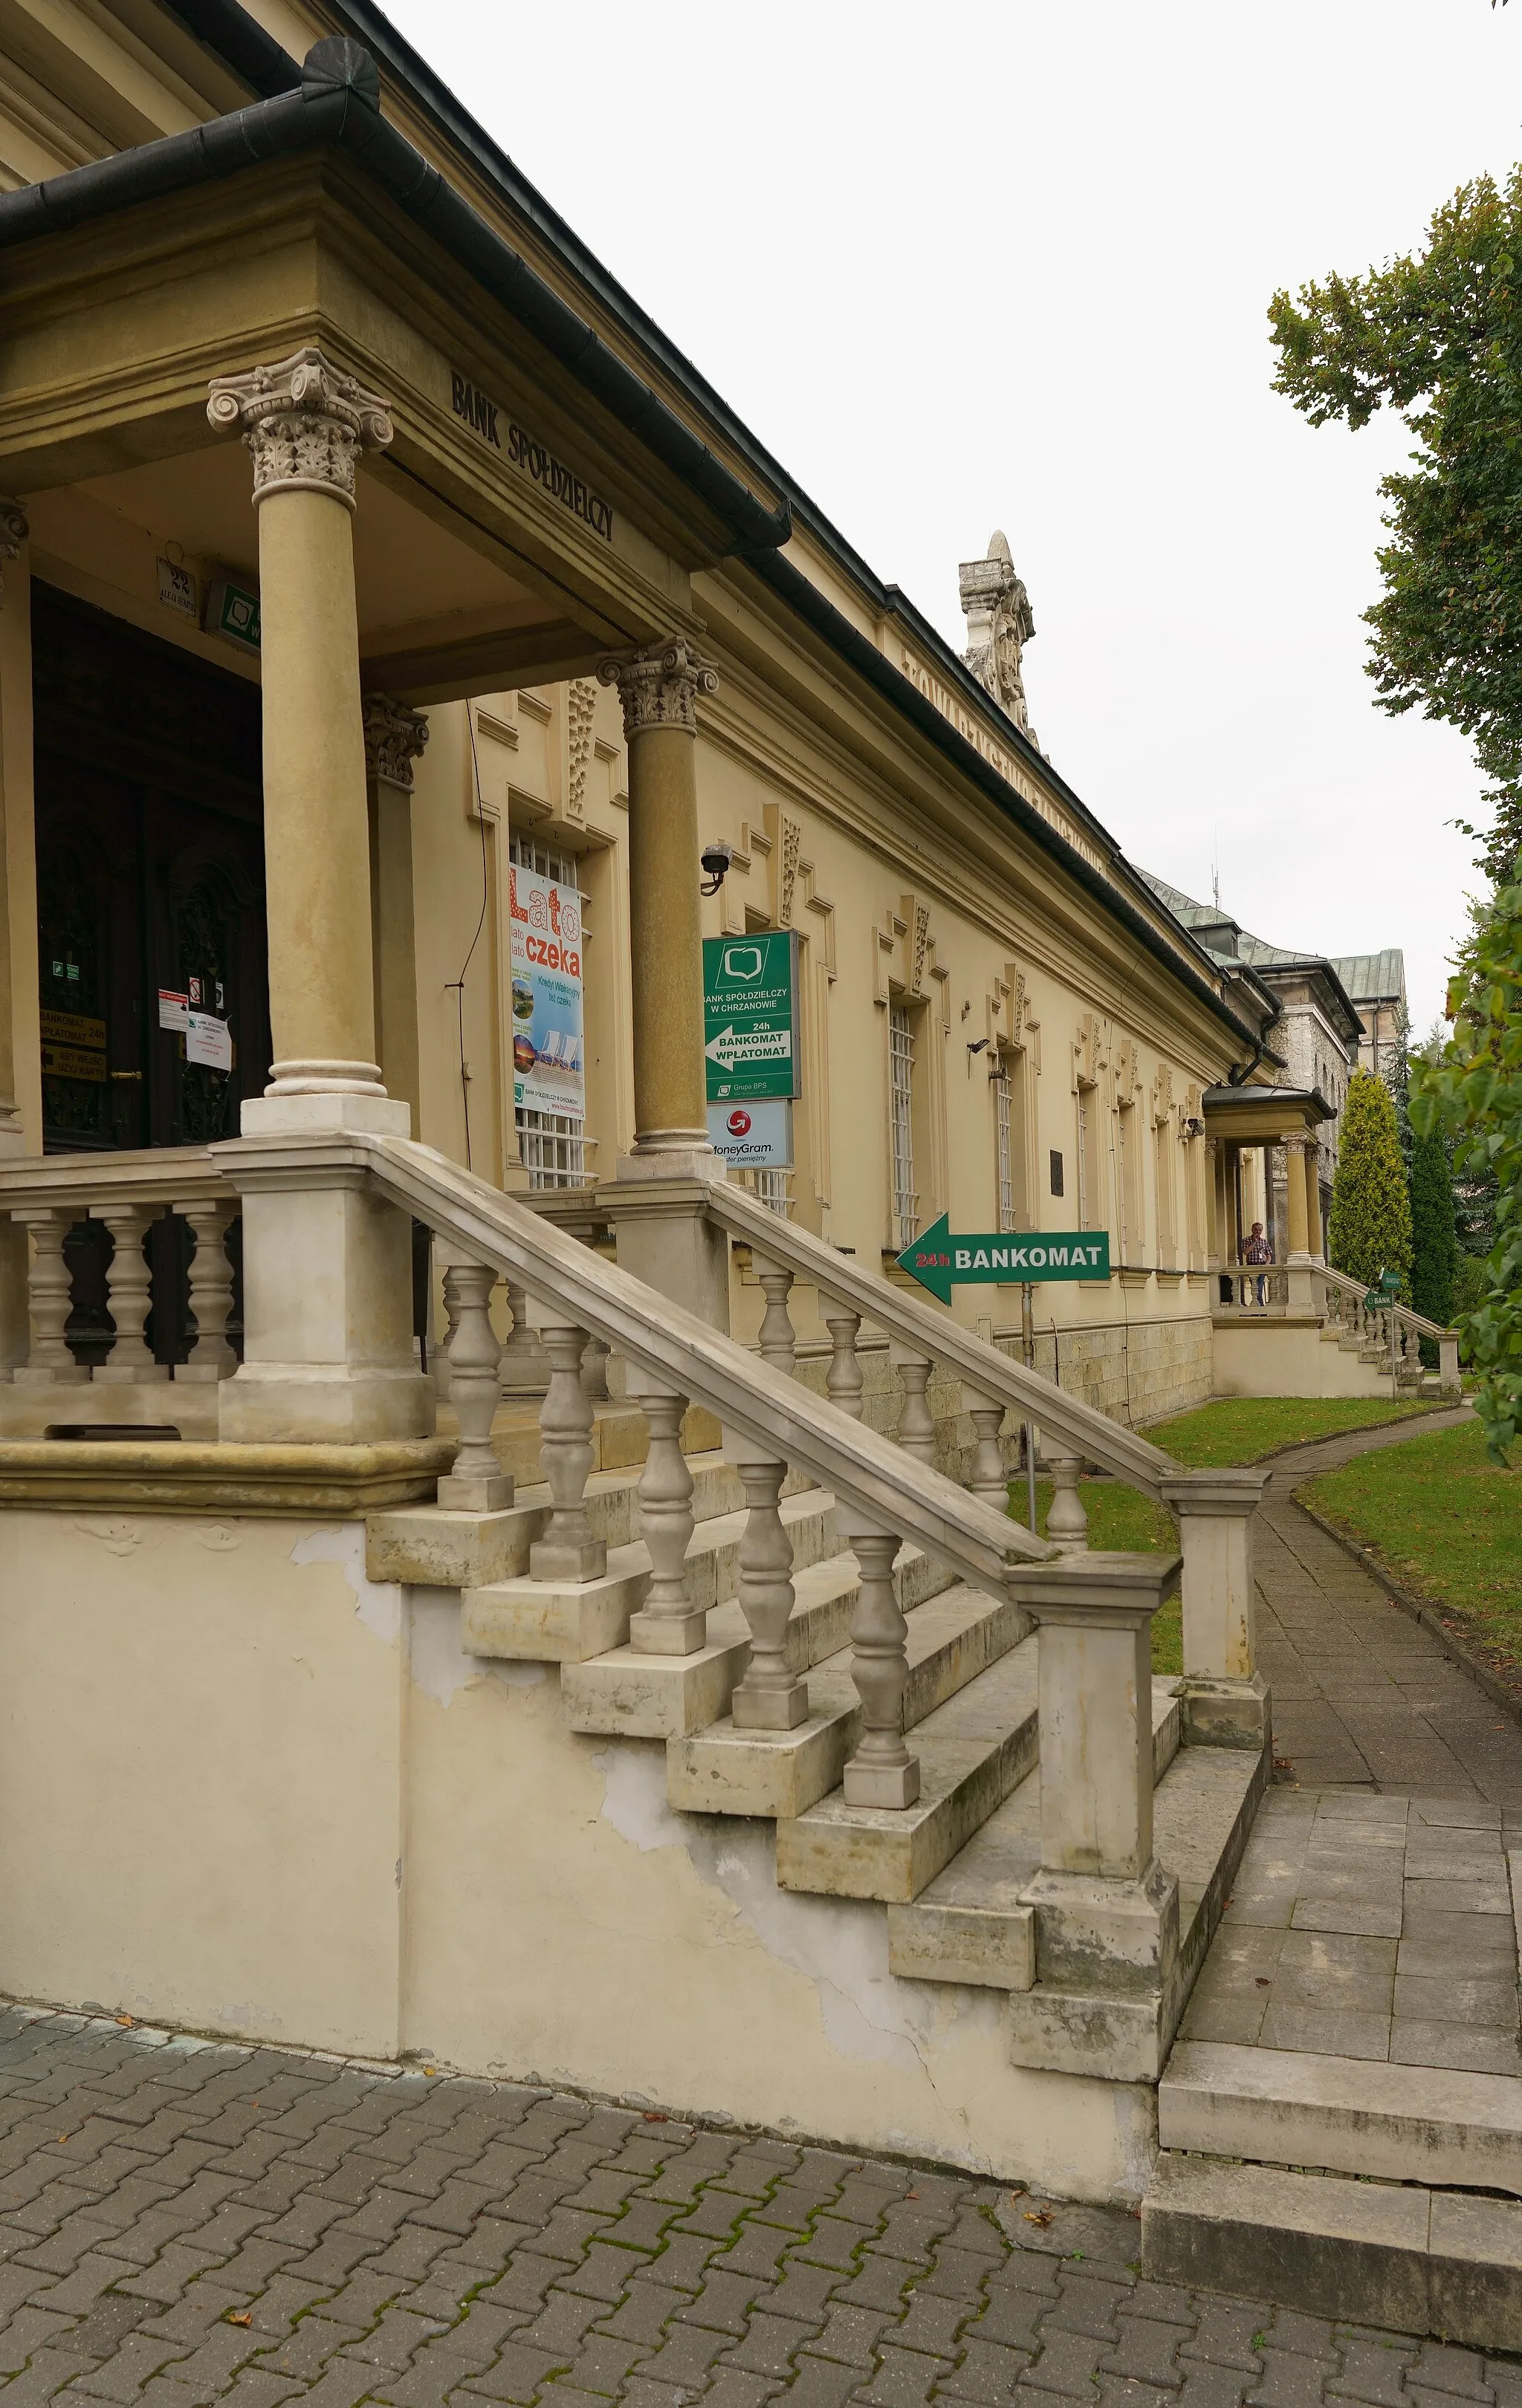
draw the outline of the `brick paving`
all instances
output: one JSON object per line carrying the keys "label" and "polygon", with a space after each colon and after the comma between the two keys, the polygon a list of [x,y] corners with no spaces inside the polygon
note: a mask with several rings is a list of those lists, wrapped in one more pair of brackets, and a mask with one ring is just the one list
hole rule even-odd
{"label": "brick paving", "polygon": [[305,2401],[316,2407],[583,2408],[616,2400],[635,2408],[756,2408],[783,2396],[797,2408],[915,2408],[936,2400],[970,2408],[1160,2408],[1522,2407],[1522,2363],[1149,2283],[1135,2272],[1140,2227],[1129,2214],[1037,2201],[998,2186],[528,2088],[198,2041],[92,2018],[0,2008],[0,2401],[9,2408],[65,2399],[100,2408],[271,2408]]}
{"label": "brick paving", "polygon": [[[1522,1726],[1483,1692],[1423,1627],[1389,1600],[1386,1590],[1301,1511],[1291,1493],[1297,1485],[1361,1454],[1414,1436],[1410,1424],[1357,1433],[1298,1449],[1273,1462],[1273,1482],[1259,1516],[1255,1555],[1259,1608],[1259,1662],[1271,1685],[1278,1777],[1307,1788],[1368,1787],[1389,1795],[1522,1806]],[[1421,1431],[1467,1419],[1468,1408],[1422,1421]]]}

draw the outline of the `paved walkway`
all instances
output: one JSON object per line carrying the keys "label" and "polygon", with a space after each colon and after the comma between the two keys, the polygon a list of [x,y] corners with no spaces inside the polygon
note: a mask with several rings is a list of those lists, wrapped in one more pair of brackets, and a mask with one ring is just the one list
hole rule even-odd
{"label": "paved walkway", "polygon": [[[1278,1778],[1310,1789],[1361,1787],[1413,1799],[1477,1800],[1522,1807],[1522,1727],[1488,1698],[1426,1629],[1390,1601],[1386,1591],[1299,1509],[1292,1487],[1360,1454],[1414,1436],[1412,1425],[1396,1425],[1318,1442],[1274,1460],[1273,1482],[1259,1518],[1256,1560],[1259,1597],[1259,1661],[1271,1685]],[[1420,1429],[1456,1425],[1468,1417],[1468,1408],[1423,1420]]]}
{"label": "paved walkway", "polygon": [[1138,2280],[1136,2219],[1116,2212],[1046,2205],[995,2186],[517,2087],[202,2043],[93,2020],[0,2010],[0,2404],[12,2408],[56,2399],[118,2408],[278,2408],[288,2401],[325,2408],[628,2404],[628,2408],[757,2408],[781,2396],[800,2408],[914,2408],[935,2398],[974,2408],[1522,2408],[1522,2363]]}

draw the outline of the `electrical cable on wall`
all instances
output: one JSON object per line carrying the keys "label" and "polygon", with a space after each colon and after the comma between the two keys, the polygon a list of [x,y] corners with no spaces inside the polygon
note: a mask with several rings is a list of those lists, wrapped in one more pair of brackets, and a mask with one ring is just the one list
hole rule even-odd
{"label": "electrical cable on wall", "polygon": [[473,710],[467,707],[467,723],[478,822],[481,831],[482,890],[478,924],[457,979],[446,983],[445,991],[456,992],[460,1076],[465,1130],[466,1168],[473,1168],[468,1097],[469,1078],[465,1054],[463,1010],[465,981],[484,924],[489,901],[489,881],[485,814],[481,782]]}

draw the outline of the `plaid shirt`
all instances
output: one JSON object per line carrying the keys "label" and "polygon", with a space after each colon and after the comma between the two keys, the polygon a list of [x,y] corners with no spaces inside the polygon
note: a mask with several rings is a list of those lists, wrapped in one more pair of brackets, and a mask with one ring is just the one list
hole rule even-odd
{"label": "plaid shirt", "polygon": [[1249,1237],[1242,1246],[1241,1258],[1244,1264],[1260,1265],[1271,1264],[1273,1260],[1272,1247],[1266,1235],[1256,1239]]}

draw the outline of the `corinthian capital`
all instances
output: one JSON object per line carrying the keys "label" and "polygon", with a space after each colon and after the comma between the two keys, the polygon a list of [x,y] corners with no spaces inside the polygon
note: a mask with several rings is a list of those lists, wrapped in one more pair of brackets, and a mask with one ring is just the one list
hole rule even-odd
{"label": "corinthian capital", "polygon": [[715,669],[701,659],[686,637],[677,636],[630,656],[609,657],[599,664],[597,675],[603,685],[617,685],[623,707],[625,735],[629,739],[644,729],[666,726],[695,734],[696,695],[715,694],[719,682]]}
{"label": "corinthian capital", "polygon": [[254,460],[254,502],[283,491],[309,491],[326,494],[352,510],[356,462],[362,451],[385,448],[394,434],[387,402],[332,364],[319,348],[308,346],[280,363],[211,381],[207,416],[217,432],[239,430]]}
{"label": "corinthian capital", "polygon": [[3,566],[18,556],[21,546],[29,535],[29,524],[22,510],[13,499],[0,497],[0,601],[3,601]]}
{"label": "corinthian capital", "polygon": [[366,774],[409,792],[414,785],[413,764],[424,750],[430,731],[428,718],[380,692],[364,697],[363,717]]}

